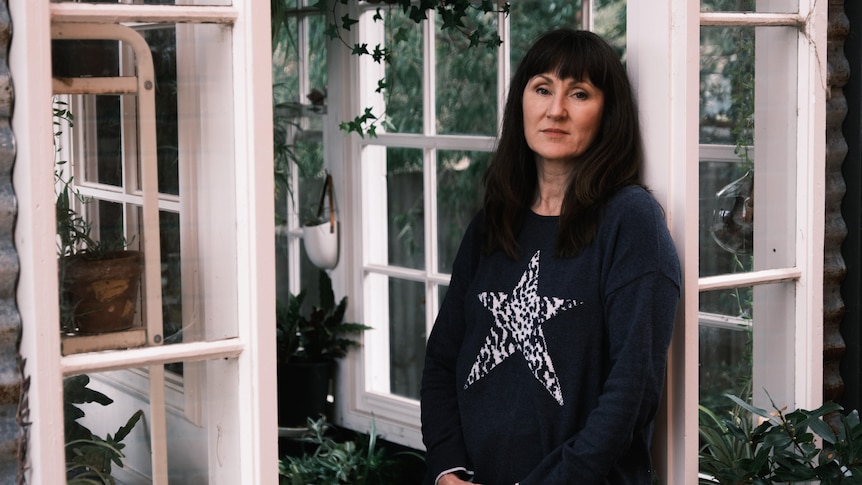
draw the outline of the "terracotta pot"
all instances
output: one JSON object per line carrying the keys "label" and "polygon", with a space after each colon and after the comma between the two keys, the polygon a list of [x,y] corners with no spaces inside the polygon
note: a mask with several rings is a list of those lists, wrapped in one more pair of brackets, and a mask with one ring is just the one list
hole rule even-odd
{"label": "terracotta pot", "polygon": [[104,258],[88,259],[86,254],[67,257],[64,262],[65,270],[63,285],[64,296],[69,305],[74,307],[74,316],[78,334],[94,334],[126,330],[133,325],[143,267],[143,253],[138,251],[118,251]]}

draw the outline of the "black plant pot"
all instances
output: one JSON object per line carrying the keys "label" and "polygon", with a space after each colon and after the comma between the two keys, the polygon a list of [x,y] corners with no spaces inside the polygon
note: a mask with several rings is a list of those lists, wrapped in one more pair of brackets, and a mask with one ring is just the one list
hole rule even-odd
{"label": "black plant pot", "polygon": [[331,420],[327,398],[330,392],[335,366],[335,361],[316,363],[280,363],[277,369],[278,405],[278,427],[296,428],[306,426],[308,417],[316,421],[322,415]]}

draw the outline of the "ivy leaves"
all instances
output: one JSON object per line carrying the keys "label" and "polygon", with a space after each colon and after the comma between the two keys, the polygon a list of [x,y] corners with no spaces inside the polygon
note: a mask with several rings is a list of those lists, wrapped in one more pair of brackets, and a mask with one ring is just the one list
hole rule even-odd
{"label": "ivy leaves", "polygon": [[[469,48],[485,47],[496,48],[502,44],[502,40],[496,30],[481,24],[469,21],[474,14],[502,13],[508,15],[509,11],[509,3],[499,6],[492,0],[484,0],[478,2],[467,0],[420,0],[416,2],[412,0],[365,0],[371,4],[385,4],[389,7],[378,7],[372,19],[376,22],[384,20],[383,8],[398,9],[416,24],[420,24],[428,19],[428,12],[433,10],[437,13],[442,31],[457,33],[469,41]],[[371,47],[366,43],[356,43],[349,45],[343,33],[350,31],[359,20],[347,13],[339,17],[336,13],[337,4],[345,5],[358,0],[339,0],[332,3],[327,15],[328,23],[324,33],[331,39],[339,39],[355,56],[370,56],[375,63],[382,64],[390,63],[398,49],[393,46],[387,47],[379,44]],[[366,107],[364,113],[340,124],[341,129],[348,133],[355,132],[364,138],[366,134],[371,137],[376,137],[376,125],[381,118]],[[391,37],[394,45],[408,40],[408,29],[400,26]],[[380,93],[387,92],[389,85],[385,79],[380,79],[375,92]],[[319,0],[313,7],[327,13],[327,0]]]}

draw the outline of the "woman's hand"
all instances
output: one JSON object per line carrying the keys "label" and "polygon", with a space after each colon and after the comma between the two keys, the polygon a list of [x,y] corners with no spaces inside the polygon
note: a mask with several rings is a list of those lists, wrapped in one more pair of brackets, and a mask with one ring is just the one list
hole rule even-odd
{"label": "woman's hand", "polygon": [[444,475],[438,480],[437,485],[458,485],[463,484],[478,485],[471,482],[465,481],[461,479],[454,473],[449,473]]}

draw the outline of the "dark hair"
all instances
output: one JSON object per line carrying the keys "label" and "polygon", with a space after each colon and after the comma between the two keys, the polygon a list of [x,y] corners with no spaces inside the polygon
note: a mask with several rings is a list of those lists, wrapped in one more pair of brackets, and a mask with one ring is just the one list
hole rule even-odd
{"label": "dark hair", "polygon": [[534,152],[528,146],[524,132],[522,97],[529,79],[539,74],[552,72],[562,79],[574,78],[579,81],[587,78],[605,95],[601,126],[594,142],[577,160],[563,200],[559,223],[557,251],[559,256],[572,256],[581,252],[596,236],[600,209],[611,195],[624,186],[639,183],[643,152],[636,105],[627,74],[617,54],[602,38],[591,32],[560,28],[540,36],[525,55],[513,77],[504,112],[501,134],[494,154],[483,178],[485,186],[484,206],[485,228],[484,250],[488,252],[500,249],[513,258],[519,253],[517,238],[526,212],[534,199],[537,188],[537,171]]}

